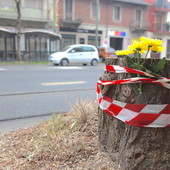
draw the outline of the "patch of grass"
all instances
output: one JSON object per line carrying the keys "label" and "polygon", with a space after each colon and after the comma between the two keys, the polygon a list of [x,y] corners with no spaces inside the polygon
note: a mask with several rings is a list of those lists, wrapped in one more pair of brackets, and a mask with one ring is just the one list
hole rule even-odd
{"label": "patch of grass", "polygon": [[72,108],[69,113],[53,115],[50,119],[42,123],[35,127],[24,129],[10,133],[0,137],[0,169],[4,170],[9,169],[20,170],[31,169],[43,170],[52,169],[50,170],[63,169],[69,170],[73,169],[75,170],[84,169],[96,169],[100,170],[104,169],[113,170],[113,164],[109,161],[99,152],[97,130],[97,107],[96,102],[83,101],[79,100]]}
{"label": "patch of grass", "polygon": [[93,101],[90,102],[85,100],[83,101],[79,99],[76,104],[72,106],[71,112],[75,114],[76,118],[76,122],[81,125],[86,123],[88,119],[89,115],[90,114],[91,114],[95,111],[96,113],[96,110],[95,110],[97,107],[97,103]]}

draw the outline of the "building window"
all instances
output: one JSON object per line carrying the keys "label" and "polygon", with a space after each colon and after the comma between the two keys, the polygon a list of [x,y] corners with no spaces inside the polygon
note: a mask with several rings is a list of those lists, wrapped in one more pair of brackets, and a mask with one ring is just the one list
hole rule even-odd
{"label": "building window", "polygon": [[163,30],[163,22],[164,24],[163,20],[164,22],[164,17],[161,13],[157,13],[155,19],[155,31],[158,31]]}
{"label": "building window", "polygon": [[6,41],[7,45],[6,50],[9,51],[14,51],[14,41],[13,37],[6,37]]}
{"label": "building window", "polygon": [[41,9],[43,8],[43,0],[29,0],[25,1],[24,7],[26,8],[30,8]]}
{"label": "building window", "polygon": [[4,37],[0,35],[0,51],[4,51],[5,49]]}
{"label": "building window", "polygon": [[47,42],[48,38],[44,37],[41,37],[41,50],[47,52],[48,50],[47,44],[48,40]]}
{"label": "building window", "polygon": [[[95,47],[96,43],[96,37],[94,36],[88,36],[88,44],[90,45],[94,45]],[[99,36],[98,39],[98,44],[100,47],[100,41],[101,41]]]}
{"label": "building window", "polygon": [[[97,10],[97,5],[95,1],[94,0],[91,4],[91,19],[95,20],[96,18]],[[100,18],[100,4],[98,7],[99,8],[98,11],[98,18]]]}
{"label": "building window", "polygon": [[121,7],[119,6],[114,6],[113,11],[113,21],[117,22],[121,22]]}
{"label": "building window", "polygon": [[136,27],[140,27],[141,25],[142,11],[140,9],[136,9],[135,22],[136,20]]}
{"label": "building window", "polygon": [[15,36],[11,34],[6,34],[0,33],[0,61],[3,60],[14,60],[15,58]]}
{"label": "building window", "polygon": [[51,48],[50,53],[52,53],[56,52],[60,50],[60,41],[59,41],[55,39],[51,39],[50,42],[50,44]]}
{"label": "building window", "polygon": [[0,8],[4,9],[5,10],[10,10],[11,8],[15,8],[14,7],[15,2],[12,0],[1,0],[0,3]]}
{"label": "building window", "polygon": [[34,37],[30,37],[30,51],[35,51],[35,41]]}
{"label": "building window", "polygon": [[76,43],[76,36],[75,35],[63,34],[62,35],[62,48],[67,47],[65,46],[71,45]]}
{"label": "building window", "polygon": [[65,19],[68,20],[72,20],[73,14],[73,0],[65,0]]}

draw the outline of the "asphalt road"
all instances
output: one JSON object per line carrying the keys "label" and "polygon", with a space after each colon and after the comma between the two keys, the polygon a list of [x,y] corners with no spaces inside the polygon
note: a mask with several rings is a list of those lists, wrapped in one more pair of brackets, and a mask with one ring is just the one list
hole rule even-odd
{"label": "asphalt road", "polygon": [[96,96],[95,88],[97,79],[103,74],[104,70],[104,65],[102,64],[95,66],[66,66],[68,67],[54,66],[50,64],[46,65],[0,65],[0,81],[1,79],[0,88],[0,133],[6,132],[17,129],[22,128],[28,127],[34,125],[38,122],[47,119],[51,114],[55,113],[59,113],[69,111],[71,107],[78,99],[85,100],[95,100]]}

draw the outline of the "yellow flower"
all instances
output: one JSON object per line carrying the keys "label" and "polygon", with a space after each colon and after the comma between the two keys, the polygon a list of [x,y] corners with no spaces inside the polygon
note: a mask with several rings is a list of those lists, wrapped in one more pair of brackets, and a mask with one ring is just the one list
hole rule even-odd
{"label": "yellow flower", "polygon": [[140,52],[146,50],[147,50],[147,48],[146,44],[141,43],[141,42],[136,40],[132,40],[132,44],[128,46],[128,49],[138,52]]}
{"label": "yellow flower", "polygon": [[142,44],[144,44],[148,47],[158,46],[162,46],[162,40],[158,39],[152,39],[144,37],[140,37],[140,40]]}
{"label": "yellow flower", "polygon": [[146,53],[146,51],[144,50],[139,51],[140,54]]}
{"label": "yellow flower", "polygon": [[151,51],[157,53],[155,52],[160,52],[164,50],[164,47],[160,46],[154,46],[150,48]]}
{"label": "yellow flower", "polygon": [[[116,55],[125,55],[138,54],[140,55],[147,52],[147,55],[149,51],[155,52],[154,53],[163,51],[164,49],[164,47],[162,47],[162,40],[158,39],[153,39],[145,37],[140,37],[140,39],[136,39],[132,40],[131,46],[130,44],[126,50],[118,50],[116,51]],[[147,57],[145,54],[145,58]],[[133,56],[136,57],[136,55]]]}
{"label": "yellow flower", "polygon": [[116,53],[116,55],[129,55],[134,53],[134,51],[130,50],[118,50],[114,53]]}

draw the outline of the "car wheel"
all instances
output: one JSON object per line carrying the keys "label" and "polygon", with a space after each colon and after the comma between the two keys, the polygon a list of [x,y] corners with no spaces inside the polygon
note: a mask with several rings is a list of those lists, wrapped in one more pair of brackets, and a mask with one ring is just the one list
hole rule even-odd
{"label": "car wheel", "polygon": [[60,63],[62,66],[68,66],[69,62],[67,59],[62,59]]}
{"label": "car wheel", "polygon": [[99,62],[95,59],[94,58],[91,62],[92,67],[93,66],[96,66],[98,63]]}
{"label": "car wheel", "polygon": [[60,65],[58,64],[52,63],[56,66]]}

